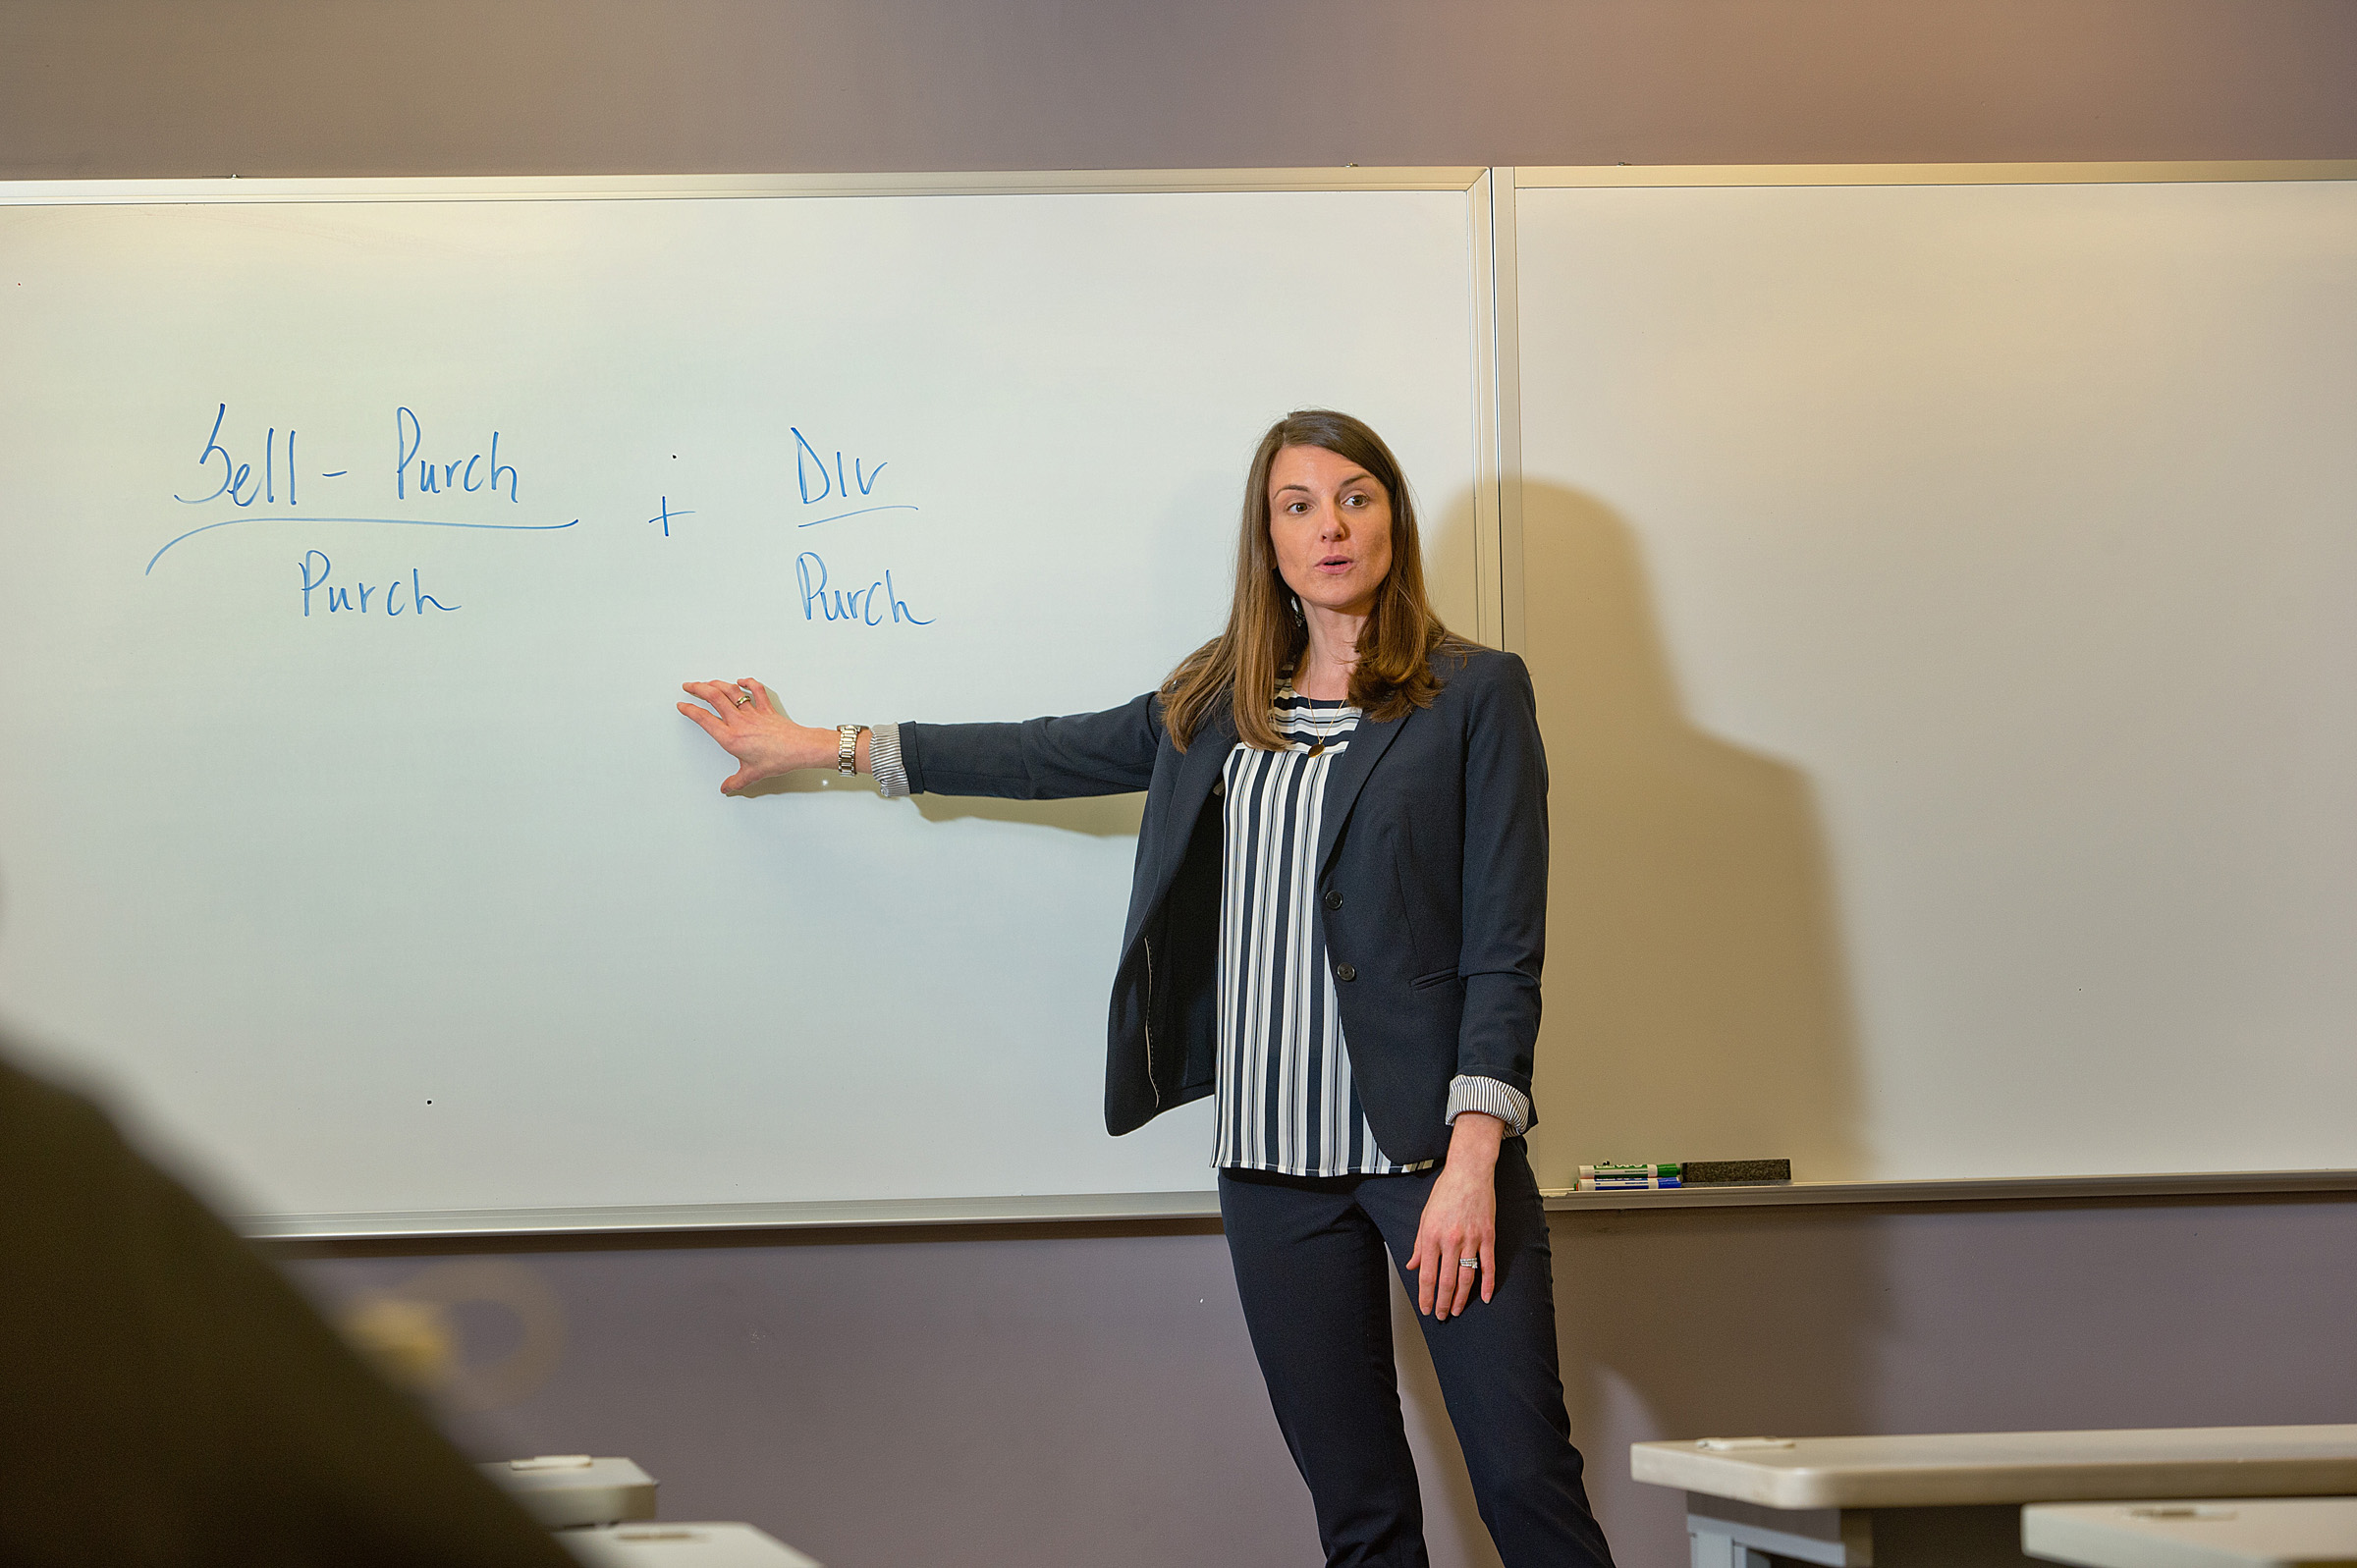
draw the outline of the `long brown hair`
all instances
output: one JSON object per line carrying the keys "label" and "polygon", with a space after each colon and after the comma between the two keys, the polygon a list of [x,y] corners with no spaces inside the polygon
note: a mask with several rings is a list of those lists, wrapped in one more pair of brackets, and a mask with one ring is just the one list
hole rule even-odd
{"label": "long brown hair", "polygon": [[1270,532],[1269,476],[1278,453],[1288,447],[1318,447],[1356,464],[1385,489],[1391,508],[1391,565],[1361,634],[1347,699],[1375,721],[1391,721],[1429,704],[1442,686],[1429,666],[1436,652],[1470,653],[1477,645],[1448,630],[1433,610],[1426,590],[1414,506],[1395,457],[1377,433],[1357,418],[1332,410],[1312,409],[1292,412],[1270,427],[1252,458],[1244,489],[1232,608],[1226,630],[1181,661],[1161,687],[1166,730],[1182,752],[1223,701],[1231,705],[1238,739],[1258,749],[1285,749],[1270,716],[1279,680],[1297,667],[1307,647],[1307,633],[1290,590],[1280,574]]}

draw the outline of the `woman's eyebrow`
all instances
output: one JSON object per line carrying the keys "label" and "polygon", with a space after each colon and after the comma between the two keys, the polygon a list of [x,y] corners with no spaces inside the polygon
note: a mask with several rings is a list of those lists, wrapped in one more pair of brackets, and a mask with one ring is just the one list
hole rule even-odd
{"label": "woman's eyebrow", "polygon": [[[1335,488],[1339,490],[1347,489],[1362,482],[1371,484],[1376,482],[1370,474],[1360,470],[1341,481]],[[1280,495],[1289,491],[1297,491],[1314,496],[1317,491],[1305,484],[1294,482],[1279,486],[1272,491],[1272,495]]]}

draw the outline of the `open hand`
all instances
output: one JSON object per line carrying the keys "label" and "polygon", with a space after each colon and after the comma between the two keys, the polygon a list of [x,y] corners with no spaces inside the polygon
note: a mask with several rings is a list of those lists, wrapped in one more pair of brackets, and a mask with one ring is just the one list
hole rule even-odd
{"label": "open hand", "polygon": [[1404,1267],[1416,1273],[1417,1309],[1441,1321],[1465,1310],[1477,1283],[1482,1301],[1491,1300],[1495,1284],[1496,1211],[1495,1167],[1504,1125],[1497,1118],[1469,1110],[1456,1117],[1447,1162],[1434,1183],[1421,1216],[1413,1252]]}
{"label": "open hand", "polygon": [[696,681],[684,683],[683,689],[702,702],[676,704],[680,712],[695,722],[740,764],[738,771],[721,784],[723,794],[736,794],[753,784],[800,769],[835,765],[838,753],[837,731],[798,727],[777,706],[765,684],[747,676],[738,681]]}

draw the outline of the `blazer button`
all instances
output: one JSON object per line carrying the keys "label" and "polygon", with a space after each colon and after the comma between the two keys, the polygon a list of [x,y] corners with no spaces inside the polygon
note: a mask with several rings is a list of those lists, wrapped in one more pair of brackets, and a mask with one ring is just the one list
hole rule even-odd
{"label": "blazer button", "polygon": [[1224,796],[1226,791],[1224,778],[1215,782],[1212,792],[1214,796]]}
{"label": "blazer button", "polygon": [[1331,911],[1340,909],[1343,902],[1342,895],[1338,892],[1330,890],[1323,894],[1323,903],[1325,908]]}
{"label": "blazer button", "polygon": [[1347,983],[1353,981],[1356,976],[1356,971],[1353,965],[1345,962],[1337,965],[1335,970],[1336,978],[1340,981]]}

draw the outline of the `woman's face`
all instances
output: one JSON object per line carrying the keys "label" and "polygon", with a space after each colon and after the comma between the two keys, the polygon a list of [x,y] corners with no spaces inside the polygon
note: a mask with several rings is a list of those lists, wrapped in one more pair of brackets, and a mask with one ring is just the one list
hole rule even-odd
{"label": "woman's face", "polygon": [[1303,604],[1358,617],[1370,614],[1392,562],[1392,504],[1386,489],[1357,464],[1324,448],[1290,445],[1278,451],[1269,472],[1270,535],[1282,578]]}

